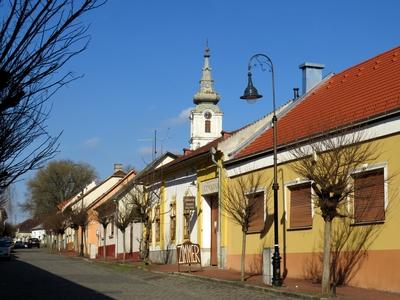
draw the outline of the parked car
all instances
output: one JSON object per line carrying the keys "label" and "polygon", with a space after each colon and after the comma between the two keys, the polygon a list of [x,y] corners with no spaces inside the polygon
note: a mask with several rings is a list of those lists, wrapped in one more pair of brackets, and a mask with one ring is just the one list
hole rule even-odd
{"label": "parked car", "polygon": [[32,248],[35,247],[40,248],[40,240],[36,238],[29,238],[28,243],[28,248]]}
{"label": "parked car", "polygon": [[0,240],[0,258],[3,258],[9,260],[11,259],[11,245],[8,241],[4,240]]}
{"label": "parked car", "polygon": [[14,245],[14,249],[19,249],[28,248],[28,243],[26,242],[20,241],[16,241]]}

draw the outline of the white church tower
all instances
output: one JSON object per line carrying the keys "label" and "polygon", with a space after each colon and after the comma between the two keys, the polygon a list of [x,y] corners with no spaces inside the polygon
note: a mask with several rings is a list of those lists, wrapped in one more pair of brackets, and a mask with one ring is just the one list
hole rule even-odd
{"label": "white church tower", "polygon": [[211,75],[211,69],[209,61],[210,55],[210,51],[207,44],[205,51],[204,58],[204,66],[202,72],[202,77],[200,81],[200,89],[194,96],[193,101],[196,106],[190,113],[191,128],[190,149],[194,150],[204,145],[221,136],[222,128],[222,118],[223,114],[218,105],[220,98],[219,94],[214,89],[214,82]]}

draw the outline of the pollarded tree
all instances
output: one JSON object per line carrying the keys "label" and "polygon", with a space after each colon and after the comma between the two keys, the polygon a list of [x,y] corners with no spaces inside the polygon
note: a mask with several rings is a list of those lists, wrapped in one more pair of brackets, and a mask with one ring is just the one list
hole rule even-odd
{"label": "pollarded tree", "polygon": [[84,15],[103,4],[105,0],[12,0],[8,1],[0,0],[1,13],[0,30],[0,192],[28,171],[38,169],[48,160],[54,157],[58,147],[58,136],[51,136],[47,129],[46,124],[49,113],[47,102],[59,88],[77,78],[71,72],[65,71],[65,66],[68,61],[86,49],[89,41],[88,28],[81,21]]}
{"label": "pollarded tree", "polygon": [[[68,216],[69,226],[73,229],[75,229],[75,233],[76,233],[80,226],[81,230],[81,238],[79,250],[79,256],[84,256],[84,236],[86,227],[88,220],[88,209],[82,205],[78,205],[75,207],[69,207],[65,210],[64,211],[67,216]],[[77,237],[77,233],[75,236]]]}
{"label": "pollarded tree", "polygon": [[65,212],[61,212],[56,210],[51,211],[45,218],[44,216],[44,220],[43,224],[46,231],[51,233],[56,236],[58,252],[59,251],[61,250],[61,241],[60,237],[65,233],[66,228],[68,228],[69,224],[69,217]]}
{"label": "pollarded tree", "polygon": [[[326,295],[330,294],[330,282],[332,234],[332,221],[338,217],[352,217],[351,212],[347,209],[352,198],[357,191],[353,182],[354,180],[351,174],[364,165],[373,161],[378,157],[379,153],[376,144],[363,142],[365,136],[359,133],[341,132],[342,133],[334,136],[325,136],[323,139],[311,141],[305,145],[295,148],[290,152],[296,160],[290,167],[300,176],[310,181],[314,194],[314,205],[319,208],[324,222],[324,236],[323,259],[322,282],[322,293]],[[364,188],[359,186],[358,190]]]}
{"label": "pollarded tree", "polygon": [[264,228],[264,214],[265,210],[264,205],[265,201],[268,197],[269,188],[267,188],[263,185],[262,176],[258,174],[251,173],[251,174],[232,179],[224,190],[224,198],[221,202],[221,207],[224,213],[236,224],[240,226],[242,233],[241,273],[241,280],[245,281],[245,266],[246,244],[246,237],[249,232],[261,232]]}
{"label": "pollarded tree", "polygon": [[130,197],[124,197],[124,198],[116,203],[115,220],[115,224],[117,228],[121,231],[123,239],[123,261],[125,264],[126,254],[126,238],[125,234],[127,226],[130,224],[135,220],[135,208],[131,201],[130,202]]}
{"label": "pollarded tree", "polygon": [[110,224],[114,216],[115,205],[111,204],[113,203],[109,201],[99,206],[95,209],[97,213],[97,218],[98,222],[102,225],[104,234],[103,245],[103,255],[105,261],[106,259],[106,246],[107,232],[107,228],[108,224]]}

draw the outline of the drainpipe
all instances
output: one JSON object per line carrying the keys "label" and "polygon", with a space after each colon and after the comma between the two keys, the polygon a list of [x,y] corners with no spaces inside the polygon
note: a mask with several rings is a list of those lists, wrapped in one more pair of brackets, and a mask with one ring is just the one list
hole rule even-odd
{"label": "drainpipe", "polygon": [[221,171],[220,166],[216,160],[215,157],[217,151],[213,146],[210,150],[211,155],[211,159],[214,164],[217,168],[218,184],[218,220],[217,241],[217,251],[218,263],[218,267],[222,269],[223,268],[222,261],[221,237],[221,190],[222,192],[221,183]]}

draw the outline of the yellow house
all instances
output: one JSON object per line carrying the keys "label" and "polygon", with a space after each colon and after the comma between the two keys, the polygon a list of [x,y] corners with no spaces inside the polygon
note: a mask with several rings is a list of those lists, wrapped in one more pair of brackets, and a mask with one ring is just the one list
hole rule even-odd
{"label": "yellow house", "polygon": [[[304,93],[296,102],[295,106],[285,114],[278,118],[277,131],[279,196],[278,201],[279,241],[282,277],[318,279],[321,273],[320,256],[322,249],[324,221],[314,201],[316,191],[311,187],[313,183],[297,174],[292,168],[297,159],[293,154],[296,149],[322,141],[346,135],[360,136],[359,145],[371,145],[377,149],[372,161],[361,162],[348,172],[355,190],[344,208],[351,213],[351,218],[344,219],[336,218],[333,225],[333,239],[337,249],[343,254],[338,263],[345,283],[361,287],[400,292],[400,241],[396,234],[400,217],[399,189],[400,185],[400,159],[398,152],[400,141],[400,48],[397,47],[339,73],[325,78],[317,85]],[[259,273],[263,266],[262,254],[264,249],[271,249],[274,245],[272,217],[273,213],[272,193],[268,187],[273,177],[273,129],[269,128],[262,132],[258,137],[224,161],[228,187],[232,181],[261,174],[264,182],[258,198],[265,213],[256,215],[264,225],[247,235],[246,270]],[[240,227],[227,220],[226,241],[226,268],[240,269]],[[312,158],[318,160],[318,153],[309,152]]]}

